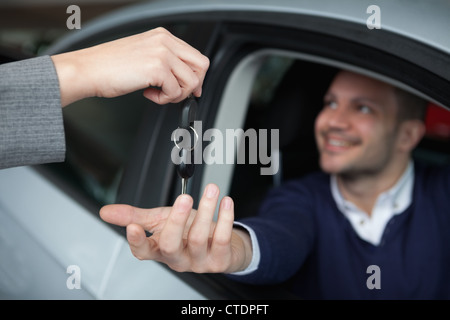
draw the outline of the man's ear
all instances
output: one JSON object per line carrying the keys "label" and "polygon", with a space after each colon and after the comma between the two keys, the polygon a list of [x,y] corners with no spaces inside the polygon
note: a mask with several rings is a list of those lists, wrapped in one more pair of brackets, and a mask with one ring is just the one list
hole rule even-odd
{"label": "man's ear", "polygon": [[425,134],[426,128],[424,122],[419,120],[406,120],[401,123],[399,134],[399,149],[405,152],[409,152],[413,150],[421,140]]}

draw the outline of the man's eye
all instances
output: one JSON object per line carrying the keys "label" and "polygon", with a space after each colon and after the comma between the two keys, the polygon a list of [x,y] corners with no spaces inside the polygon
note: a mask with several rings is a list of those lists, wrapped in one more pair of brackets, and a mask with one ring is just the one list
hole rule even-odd
{"label": "man's eye", "polygon": [[363,105],[359,106],[360,113],[361,112],[365,114],[367,114],[371,113],[372,109],[371,111],[371,108],[365,105]]}
{"label": "man's eye", "polygon": [[324,106],[325,107],[333,109],[336,109],[337,107],[337,103],[334,101],[325,101]]}

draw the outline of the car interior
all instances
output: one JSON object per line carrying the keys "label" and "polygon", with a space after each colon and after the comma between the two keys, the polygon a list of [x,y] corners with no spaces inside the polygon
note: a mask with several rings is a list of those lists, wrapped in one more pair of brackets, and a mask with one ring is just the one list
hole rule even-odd
{"label": "car interior", "polygon": [[[319,170],[317,149],[314,136],[314,120],[323,105],[323,97],[332,79],[338,70],[337,68],[317,63],[294,59],[290,63],[271,95],[263,102],[259,99],[254,97],[251,101],[249,106],[244,129],[253,128],[279,129],[279,149],[271,152],[279,152],[280,164],[277,174],[270,176],[261,175],[259,169],[262,164],[236,164],[230,191],[230,195],[235,201],[235,214],[238,219],[257,214],[258,208],[263,198],[270,188],[275,187],[286,180],[300,177],[310,172]],[[427,109],[426,118],[426,135],[414,151],[413,156],[415,160],[431,164],[450,164],[450,111],[430,102]],[[253,86],[258,87],[258,81],[263,81],[264,65]]]}
{"label": "car interior", "polygon": [[[278,150],[270,150],[278,153],[280,158],[279,170],[273,175],[261,175],[260,168],[264,165],[260,163],[254,164],[235,164],[231,182],[229,192],[235,203],[235,219],[240,219],[257,214],[260,205],[268,191],[287,180],[298,178],[306,174],[320,169],[318,163],[318,154],[314,134],[314,122],[315,118],[323,106],[323,97],[331,81],[339,69],[333,66],[290,57],[273,55],[269,57],[262,63],[253,83],[252,92],[245,118],[244,131],[251,128],[256,129],[279,129],[279,141]],[[427,133],[412,156],[417,160],[431,164],[450,164],[450,112],[439,106],[429,103],[426,119]],[[276,292],[272,286],[267,286],[260,288],[257,294],[263,296],[267,294],[271,297],[292,298],[289,294],[289,281],[276,287]],[[213,277],[226,287],[229,285],[218,277]],[[242,140],[247,156],[249,147]]]}
{"label": "car interior", "polygon": [[240,218],[251,215],[255,215],[259,205],[266,192],[286,180],[299,177],[314,170],[318,170],[318,156],[314,136],[314,120],[322,106],[323,96],[337,69],[314,63],[297,60],[292,62],[290,66],[277,86],[273,91],[272,95],[265,105],[255,98],[250,104],[244,130],[248,128],[264,128],[270,130],[279,129],[279,150],[271,150],[271,152],[278,152],[280,161],[277,174],[260,176],[259,165],[245,164],[236,164],[230,195],[236,202],[236,217]]}

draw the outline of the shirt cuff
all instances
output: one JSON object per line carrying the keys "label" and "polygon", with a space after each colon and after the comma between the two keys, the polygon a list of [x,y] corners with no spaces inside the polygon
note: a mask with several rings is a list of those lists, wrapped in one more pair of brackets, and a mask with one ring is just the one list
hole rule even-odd
{"label": "shirt cuff", "polygon": [[244,228],[249,234],[251,239],[252,249],[252,258],[250,263],[248,267],[244,270],[232,273],[229,274],[239,276],[247,275],[257,270],[259,265],[260,259],[260,250],[257,238],[255,233],[252,228],[249,227],[239,222],[234,222],[234,225],[237,226]]}

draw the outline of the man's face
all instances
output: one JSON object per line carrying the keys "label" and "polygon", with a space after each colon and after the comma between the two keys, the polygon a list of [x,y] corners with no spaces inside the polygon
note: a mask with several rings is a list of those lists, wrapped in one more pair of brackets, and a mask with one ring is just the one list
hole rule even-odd
{"label": "man's face", "polygon": [[372,174],[377,173],[381,170],[393,159],[394,155],[396,132],[396,113],[397,108],[394,88],[388,84],[360,75],[343,71],[336,76],[324,98],[324,107],[316,119],[315,128],[315,133],[320,156],[320,166],[325,172],[339,174]]}

